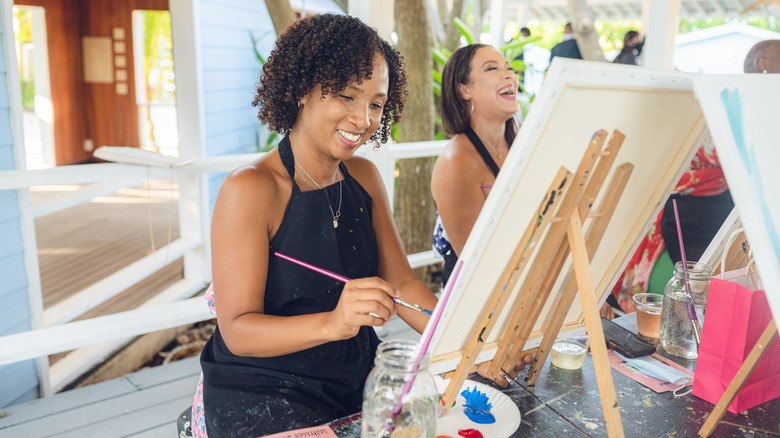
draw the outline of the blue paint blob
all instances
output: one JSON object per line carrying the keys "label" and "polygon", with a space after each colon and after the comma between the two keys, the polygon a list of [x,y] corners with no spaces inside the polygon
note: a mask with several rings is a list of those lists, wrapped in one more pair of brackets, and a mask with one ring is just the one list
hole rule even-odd
{"label": "blue paint blob", "polygon": [[491,424],[496,422],[495,418],[490,412],[492,405],[486,395],[474,387],[471,390],[467,389],[461,392],[466,401],[463,406],[464,408],[464,414],[472,421],[479,424]]}

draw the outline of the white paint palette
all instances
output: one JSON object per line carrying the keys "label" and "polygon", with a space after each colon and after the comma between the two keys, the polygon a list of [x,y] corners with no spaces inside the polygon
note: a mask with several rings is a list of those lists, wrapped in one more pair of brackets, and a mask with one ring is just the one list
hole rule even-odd
{"label": "white paint palette", "polygon": [[[461,394],[457,395],[456,405],[444,416],[437,419],[437,436],[443,435],[455,438],[459,438],[458,431],[466,429],[476,429],[486,438],[506,438],[512,435],[520,425],[521,415],[517,406],[510,397],[487,385],[471,380],[466,380],[461,391],[477,389],[488,397],[492,407],[490,411],[496,419],[496,423],[488,424],[479,424],[469,419],[464,412],[463,405],[466,401]],[[449,381],[437,379],[437,387],[440,393],[444,391]]]}

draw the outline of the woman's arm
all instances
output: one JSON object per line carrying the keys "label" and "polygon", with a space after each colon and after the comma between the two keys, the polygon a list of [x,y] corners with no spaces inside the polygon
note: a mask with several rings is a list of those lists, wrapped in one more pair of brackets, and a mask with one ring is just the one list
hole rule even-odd
{"label": "woman's arm", "polygon": [[[372,197],[373,204],[372,211],[373,226],[376,234],[379,259],[379,269],[378,276],[396,287],[400,292],[400,297],[409,302],[414,303],[431,310],[436,306],[437,298],[426,285],[419,281],[410,266],[399,235],[393,220],[385,187],[378,171],[372,162],[362,158],[356,157],[348,162],[350,172],[360,183]],[[429,319],[426,314],[400,306],[396,306],[397,314],[415,330],[422,333]]]}
{"label": "woman's arm", "polygon": [[214,286],[218,323],[227,346],[233,353],[241,356],[272,357],[296,352],[332,341],[350,338],[364,325],[381,326],[394,315],[394,304],[390,297],[396,293],[393,287],[377,279],[363,279],[347,282],[335,311],[289,317],[264,314],[264,296],[267,277],[269,238],[281,222],[291,188],[280,184],[283,179],[275,178],[267,163],[261,163],[234,171],[223,183],[216,202],[212,219],[212,251]]}
{"label": "woman's arm", "polygon": [[487,189],[481,188],[479,184],[492,184],[493,178],[488,169],[483,165],[480,157],[470,151],[464,150],[459,142],[463,140],[468,141],[462,135],[453,139],[436,161],[432,176],[431,189],[441,220],[450,242],[456,254],[460,255],[467,239],[485,202]]}

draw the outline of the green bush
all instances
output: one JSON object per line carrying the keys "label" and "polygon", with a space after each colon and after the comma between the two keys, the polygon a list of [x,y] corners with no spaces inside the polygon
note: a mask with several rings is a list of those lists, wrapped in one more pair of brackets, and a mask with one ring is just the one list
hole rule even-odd
{"label": "green bush", "polygon": [[24,111],[35,111],[35,92],[34,81],[31,79],[26,80],[21,78],[21,84],[22,102]]}

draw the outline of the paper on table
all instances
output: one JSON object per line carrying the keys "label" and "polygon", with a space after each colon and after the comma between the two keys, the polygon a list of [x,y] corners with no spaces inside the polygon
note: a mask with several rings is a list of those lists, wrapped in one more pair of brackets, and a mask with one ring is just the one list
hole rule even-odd
{"label": "paper on table", "polygon": [[[611,367],[625,375],[649,388],[657,393],[660,393],[676,389],[680,386],[667,381],[646,375],[616,355],[612,350],[608,350],[608,356]],[[690,376],[692,385],[694,373],[671,360],[654,353],[649,356],[658,360],[664,364],[672,367]]]}
{"label": "paper on table", "polygon": [[336,434],[327,426],[319,426],[310,428],[291,430],[293,431],[288,431],[266,436],[266,438],[309,438],[313,437],[320,438],[338,438]]}

